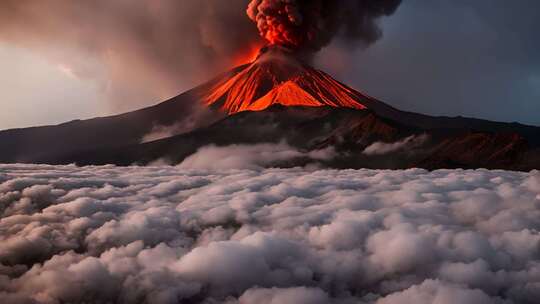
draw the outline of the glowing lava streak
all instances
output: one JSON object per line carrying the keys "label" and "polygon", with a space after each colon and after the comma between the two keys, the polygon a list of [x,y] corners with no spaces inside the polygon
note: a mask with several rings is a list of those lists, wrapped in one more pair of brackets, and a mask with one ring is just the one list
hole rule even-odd
{"label": "glowing lava streak", "polygon": [[253,62],[240,70],[236,69],[232,72],[207,84],[201,92],[201,98],[207,106],[217,106],[229,114],[245,111],[258,111],[263,110],[275,104],[280,104],[285,106],[336,107],[343,107],[357,109],[365,109],[363,102],[371,98],[340,83],[321,71],[312,68],[298,61],[293,55],[283,52],[277,47],[272,47],[265,51]]}

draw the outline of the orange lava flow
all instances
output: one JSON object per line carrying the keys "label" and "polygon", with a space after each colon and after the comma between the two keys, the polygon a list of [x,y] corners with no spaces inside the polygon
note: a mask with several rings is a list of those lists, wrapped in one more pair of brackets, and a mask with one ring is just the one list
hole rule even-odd
{"label": "orange lava flow", "polygon": [[319,107],[323,106],[352,108],[361,110],[366,108],[362,103],[362,99],[366,98],[322,72],[311,68],[305,67],[291,75],[280,79],[278,70],[269,66],[264,66],[254,63],[235,74],[224,78],[216,82],[206,91],[201,95],[203,102],[207,105],[219,105],[221,109],[230,114],[245,111],[261,111],[275,104],[280,104],[286,106],[302,106]]}

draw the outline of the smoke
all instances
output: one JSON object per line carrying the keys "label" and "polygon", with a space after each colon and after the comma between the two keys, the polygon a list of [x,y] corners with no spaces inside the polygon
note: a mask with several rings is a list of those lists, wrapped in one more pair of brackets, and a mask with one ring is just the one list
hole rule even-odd
{"label": "smoke", "polygon": [[381,31],[377,24],[377,18],[393,14],[401,3],[401,0],[281,0],[251,0],[246,13],[257,25],[260,35],[272,44],[284,45],[291,48],[312,51],[317,51],[331,42],[337,34],[351,42],[359,42],[368,45],[379,39],[381,35]]}
{"label": "smoke", "polygon": [[200,148],[196,153],[185,158],[179,166],[179,168],[186,169],[202,169],[215,170],[238,169],[260,169],[270,166],[301,158],[308,159],[314,161],[328,161],[337,156],[335,149],[330,147],[324,149],[307,152],[300,151],[283,142],[278,144],[269,143],[250,145],[235,145],[219,147],[213,145]]}
{"label": "smoke", "polygon": [[145,143],[162,139],[190,132],[196,129],[209,126],[221,119],[226,115],[223,112],[206,106],[200,103],[194,102],[186,103],[184,108],[185,112],[179,113],[179,116],[174,124],[170,125],[165,125],[157,124],[153,126],[149,133],[143,135],[140,141],[141,143]]}
{"label": "smoke", "polygon": [[147,167],[15,165],[0,165],[0,302],[5,303],[257,303],[358,303],[362,304],[447,303],[536,303],[540,294],[540,171],[529,172],[443,170],[431,172],[416,169],[399,171],[274,169],[262,170],[187,170],[174,167]]}
{"label": "smoke", "polygon": [[405,150],[409,151],[412,149],[417,148],[425,143],[430,137],[426,134],[420,135],[413,135],[405,138],[399,141],[390,143],[384,142],[376,142],[370,145],[364,149],[363,154],[368,155],[382,155],[400,151]]}
{"label": "smoke", "polygon": [[0,42],[30,49],[48,58],[51,62],[72,72],[75,77],[95,80],[111,101],[113,110],[126,110],[162,100],[209,78],[219,72],[238,64],[239,56],[252,49],[254,44],[261,44],[257,31],[245,14],[246,0],[158,0],[119,0],[69,1],[56,0],[48,1],[28,1],[6,0],[0,2]]}

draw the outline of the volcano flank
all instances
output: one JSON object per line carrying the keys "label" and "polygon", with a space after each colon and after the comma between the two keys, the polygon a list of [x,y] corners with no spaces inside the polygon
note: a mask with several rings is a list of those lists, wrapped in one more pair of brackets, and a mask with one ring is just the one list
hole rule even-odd
{"label": "volcano flank", "polygon": [[[301,54],[279,46],[271,46],[262,48],[256,59],[249,63],[235,68],[183,94],[151,107],[115,116],[73,121],[59,125],[0,131],[0,163],[35,163],[92,165],[109,164],[123,165],[148,164],[159,160],[174,164],[180,163],[203,147],[214,146],[269,144],[288,145],[297,152],[293,158],[271,163],[267,166],[287,167],[317,163],[325,167],[348,168],[399,169],[417,167],[430,169],[449,168],[480,168],[522,170],[540,169],[540,128],[513,123],[502,123],[464,117],[437,117],[402,111],[345,85],[325,73],[310,66]],[[314,156],[319,151],[330,148],[336,151],[333,156],[322,159]]]}

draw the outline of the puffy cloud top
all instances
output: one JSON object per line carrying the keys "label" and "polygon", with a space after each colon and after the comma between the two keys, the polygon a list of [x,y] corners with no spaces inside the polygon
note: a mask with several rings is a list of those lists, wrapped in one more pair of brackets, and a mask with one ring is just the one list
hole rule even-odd
{"label": "puffy cloud top", "polygon": [[263,304],[290,303],[535,303],[540,295],[540,172],[525,173],[481,170],[476,171],[448,170],[429,172],[422,170],[390,171],[352,170],[261,169],[247,170],[184,169],[175,167],[93,167],[26,165],[0,165],[0,303],[177,303],[181,302]]}

